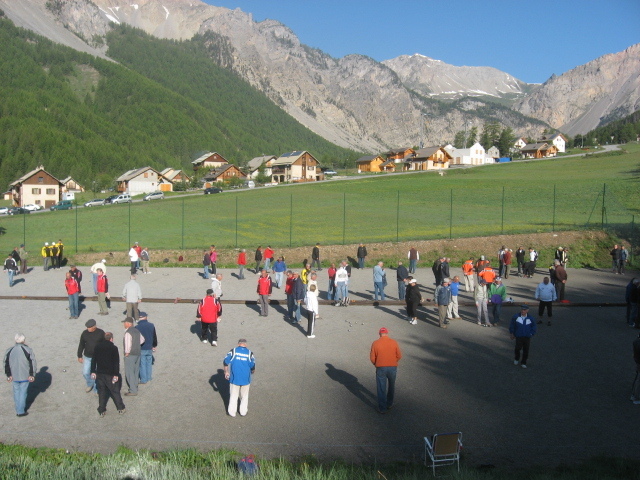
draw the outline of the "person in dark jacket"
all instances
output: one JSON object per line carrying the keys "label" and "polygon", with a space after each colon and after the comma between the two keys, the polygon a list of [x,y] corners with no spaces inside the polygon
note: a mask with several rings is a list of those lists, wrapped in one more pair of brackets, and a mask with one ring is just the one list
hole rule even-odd
{"label": "person in dark jacket", "polygon": [[[529,305],[522,305],[520,313],[512,316],[509,329],[511,339],[516,341],[515,348],[514,366],[520,364],[522,368],[527,368],[527,362],[529,351],[531,337],[535,335],[537,330],[536,321],[529,314]],[[520,353],[522,350],[522,358],[520,361]]]}
{"label": "person in dark jacket", "polygon": [[629,327],[640,327],[639,309],[640,297],[640,279],[634,278],[629,283],[626,288],[625,297],[627,304],[627,314],[626,319]]}
{"label": "person in dark jacket", "polygon": [[319,243],[316,243],[312,250],[312,256],[311,254],[312,261],[311,265],[313,269],[314,264],[316,267],[317,271],[321,271],[322,270],[321,266],[320,255]]}
{"label": "person in dark jacket", "polygon": [[145,384],[151,381],[152,379],[153,354],[156,350],[158,343],[156,329],[153,323],[148,321],[148,317],[146,312],[139,312],[139,320],[135,328],[139,331],[144,338],[144,342],[141,346],[140,361],[140,380],[139,384]]}
{"label": "person in dark jacket", "polygon": [[632,387],[632,391],[631,400],[634,405],[640,405],[640,334],[638,337],[633,343],[633,356],[636,366],[636,375]]}
{"label": "person in dark jacket", "polygon": [[361,242],[357,250],[358,268],[362,270],[365,266],[365,262],[367,254],[367,250],[365,245]]}
{"label": "person in dark jacket", "polygon": [[409,323],[413,325],[417,325],[417,311],[422,301],[422,297],[418,287],[416,279],[410,276],[407,279],[408,284],[406,290],[405,299],[407,310],[407,315],[409,319]]}
{"label": "person in dark jacket", "polygon": [[105,332],[96,326],[96,321],[93,319],[89,319],[85,324],[86,329],[82,332],[78,347],[77,356],[78,362],[83,365],[83,374],[86,384],[86,393],[97,392],[97,388],[95,380],[91,376],[91,364],[96,345],[100,342],[104,340]]}
{"label": "person in dark jacket", "polygon": [[306,292],[306,288],[301,278],[297,272],[293,272],[293,286],[292,295],[295,306],[295,321],[292,323],[299,323],[301,319],[301,305],[305,298]]}
{"label": "person in dark jacket", "polygon": [[254,259],[256,263],[256,265],[254,273],[256,274],[260,271],[260,267],[263,257],[262,251],[262,247],[258,246],[255,252]]}
{"label": "person in dark jacket", "polygon": [[206,280],[210,279],[210,275],[211,257],[209,251],[205,250],[203,252],[203,262],[202,260],[203,268],[203,278]]}
{"label": "person in dark jacket", "polygon": [[398,261],[398,266],[396,270],[396,274],[398,286],[398,299],[401,300],[405,299],[406,295],[407,279],[409,277],[409,273],[406,267],[404,266],[402,261]]}
{"label": "person in dark jacket", "polygon": [[568,277],[565,267],[561,264],[560,260],[554,260],[555,268],[555,287],[557,296],[557,300],[561,302],[564,301],[565,287]]}
{"label": "person in dark jacket", "polygon": [[22,333],[15,334],[15,345],[6,351],[4,357],[4,365],[6,377],[8,382],[12,382],[16,415],[21,418],[29,414],[26,411],[26,402],[29,383],[34,383],[37,368],[36,359],[33,350],[25,344],[25,337]]}
{"label": "person in dark jacket", "polygon": [[440,265],[444,259],[445,258],[441,257],[437,259],[433,263],[432,267],[432,271],[434,275],[436,288],[441,285],[442,281],[442,277],[440,275]]}
{"label": "person in dark jacket", "polygon": [[525,268],[524,270],[525,262],[525,258],[526,252],[522,246],[518,246],[520,247],[516,250],[516,259],[518,271],[518,276],[521,276],[525,274]]}
{"label": "person in dark jacket", "polygon": [[106,406],[110,396],[113,400],[120,415],[125,413],[125,405],[120,394],[122,383],[122,379],[120,372],[119,352],[117,347],[113,342],[113,334],[110,332],[105,332],[104,341],[98,343],[94,350],[94,354],[91,360],[91,378],[96,381],[99,399],[98,413],[103,418],[106,413]]}

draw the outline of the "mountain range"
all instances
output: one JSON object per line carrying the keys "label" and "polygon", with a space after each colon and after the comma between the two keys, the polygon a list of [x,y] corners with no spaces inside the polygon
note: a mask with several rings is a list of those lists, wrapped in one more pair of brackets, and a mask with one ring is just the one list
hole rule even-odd
{"label": "mountain range", "polygon": [[569,135],[584,133],[607,121],[623,117],[640,108],[640,43],[624,51],[604,56],[547,81],[541,85],[525,83],[506,73],[490,67],[457,67],[419,54],[402,56],[382,62],[357,54],[336,59],[321,51],[302,44],[292,30],[276,20],[254,21],[250,13],[209,5],[197,0],[127,0],[0,0],[0,7],[15,24],[32,30],[52,40],[104,58],[109,58],[106,34],[117,24],[129,24],[159,38],[185,40],[211,32],[217,35],[206,37],[217,54],[211,56],[211,61],[233,72],[256,88],[304,126],[337,145],[359,151],[377,152],[391,147],[451,142],[456,132],[494,122],[509,127],[519,136],[538,138],[544,129],[557,130]]}

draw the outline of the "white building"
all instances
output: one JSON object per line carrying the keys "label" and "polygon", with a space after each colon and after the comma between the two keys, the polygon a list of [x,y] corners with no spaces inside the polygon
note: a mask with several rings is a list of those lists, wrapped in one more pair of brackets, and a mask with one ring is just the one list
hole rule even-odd
{"label": "white building", "polygon": [[482,165],[486,163],[486,153],[484,147],[479,143],[477,142],[468,149],[454,149],[452,154],[453,159],[451,163],[453,165]]}
{"label": "white building", "polygon": [[172,182],[151,167],[145,167],[128,171],[117,179],[117,190],[121,193],[128,193],[133,196],[136,195],[149,193],[157,191],[173,191],[173,186]]}

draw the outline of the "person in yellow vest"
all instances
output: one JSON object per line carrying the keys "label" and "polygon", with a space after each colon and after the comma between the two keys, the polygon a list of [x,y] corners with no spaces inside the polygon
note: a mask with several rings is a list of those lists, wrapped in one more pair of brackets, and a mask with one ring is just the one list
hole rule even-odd
{"label": "person in yellow vest", "polygon": [[58,255],[57,264],[58,268],[62,267],[62,264],[64,256],[64,247],[63,243],[61,239],[59,239],[56,245],[58,250]]}
{"label": "person in yellow vest", "polygon": [[43,258],[43,267],[44,271],[48,271],[49,267],[50,257],[51,253],[48,242],[45,242],[45,243],[41,250],[41,254]]}

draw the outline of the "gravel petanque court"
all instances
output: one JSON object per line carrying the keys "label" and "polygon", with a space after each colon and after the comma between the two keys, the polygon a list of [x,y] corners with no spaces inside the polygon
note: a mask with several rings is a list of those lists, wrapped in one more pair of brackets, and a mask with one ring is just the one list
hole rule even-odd
{"label": "gravel petanque court", "polygon": [[[635,372],[631,344],[639,331],[625,326],[624,289],[632,275],[621,276],[598,270],[568,270],[567,305],[554,305],[553,326],[538,325],[538,333],[532,340],[528,370],[513,366],[513,344],[508,335],[508,321],[524,300],[533,306],[531,312],[538,317],[533,293],[542,276],[533,279],[509,278],[504,282],[516,305],[503,307],[503,319],[497,328],[478,328],[470,294],[460,293],[462,320],[453,320],[446,331],[438,328],[434,306],[422,307],[416,327],[405,321],[404,306],[396,301],[395,271],[388,269],[390,302],[372,305],[372,269],[354,270],[349,291],[354,303],[348,309],[321,304],[315,339],[307,339],[302,329],[285,321],[285,291],[274,289],[273,300],[282,300],[282,305],[271,305],[268,318],[259,317],[255,301],[257,276],[249,272],[241,282],[232,270],[222,270],[224,295],[218,347],[201,344],[194,303],[172,303],[176,299],[201,299],[209,285],[197,268],[158,268],[137,277],[146,300],[140,305],[157,328],[159,344],[151,383],[141,386],[138,397],[124,397],[127,413],[121,417],[110,400],[105,419],[97,416],[97,397],[87,393],[75,352],[86,320],[94,317],[102,330],[111,331],[122,354],[124,306],[118,299],[129,276],[127,267],[107,267],[113,301],[109,316],[97,316],[98,304],[89,296],[77,320],[69,320],[63,282],[65,269],[45,272],[38,265],[10,290],[5,279],[0,286],[0,338],[3,351],[13,345],[14,333],[23,332],[37,357],[39,373],[29,392],[29,417],[15,417],[11,384],[2,386],[0,442],[108,453],[120,445],[153,450],[194,447],[201,449],[227,448],[270,457],[308,455],[357,461],[422,460],[422,436],[438,432],[463,431],[465,463],[512,466],[562,463],[601,454],[638,458],[640,408],[628,401]],[[396,385],[396,405],[386,416],[376,413],[375,368],[369,363],[369,347],[383,325],[404,349]],[[257,361],[246,418],[226,416],[228,387],[222,372],[222,358],[244,336]],[[433,276],[427,268],[416,273],[425,298],[433,299]],[[82,266],[84,294],[93,294],[89,266]],[[326,298],[327,274],[319,271],[320,298]],[[46,295],[60,300],[33,300]]]}

